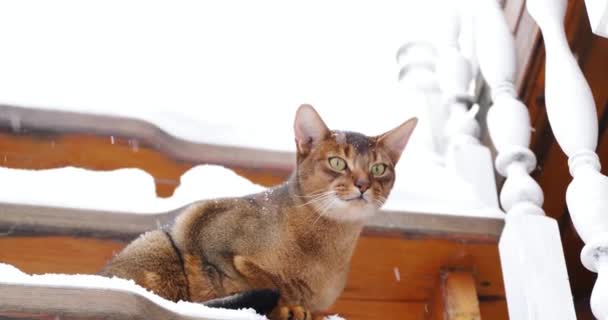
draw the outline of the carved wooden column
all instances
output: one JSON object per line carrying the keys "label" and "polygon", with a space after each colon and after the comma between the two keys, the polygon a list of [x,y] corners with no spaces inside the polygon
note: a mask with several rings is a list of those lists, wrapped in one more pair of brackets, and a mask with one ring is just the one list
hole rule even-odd
{"label": "carved wooden column", "polygon": [[492,140],[498,152],[495,164],[498,172],[506,178],[500,194],[500,202],[506,212],[505,225],[499,244],[500,255],[510,318],[519,320],[540,319],[576,319],[561,242],[558,225],[554,219],[546,217],[542,208],[543,194],[538,184],[529,175],[536,165],[535,155],[528,148],[530,142],[531,128],[528,110],[517,98],[514,82],[516,74],[516,64],[514,41],[497,1],[492,0],[476,1],[474,16],[475,37],[477,54],[481,71],[492,92],[493,105],[488,113],[488,125]]}
{"label": "carved wooden column", "polygon": [[573,180],[567,188],[566,200],[571,217],[578,234],[586,244],[581,253],[582,264],[588,269],[599,274],[591,298],[591,307],[594,314],[598,319],[608,319],[608,178],[600,173],[600,160],[595,152],[598,136],[598,123],[595,105],[591,91],[576,61],[569,48],[563,25],[567,4],[567,0],[528,0],[527,9],[539,26],[543,35],[546,51],[545,97],[548,117],[557,142],[569,158],[568,163]]}
{"label": "carved wooden column", "polygon": [[491,154],[488,148],[479,143],[480,127],[476,117],[478,106],[473,104],[473,98],[469,92],[469,88],[473,78],[472,63],[463,54],[458,40],[461,32],[462,18],[454,4],[447,4],[442,12],[441,37],[438,47],[437,72],[439,87],[441,92],[443,109],[449,115],[444,129],[445,155],[446,166],[452,169],[465,181],[471,184],[475,190],[486,207],[498,208],[498,201]]}
{"label": "carved wooden column", "polygon": [[445,114],[440,110],[436,102],[439,92],[436,74],[436,49],[431,43],[422,41],[409,41],[399,48],[397,52],[397,62],[399,66],[398,80],[405,91],[414,96],[417,101],[421,101],[426,112],[427,116],[419,118],[418,130],[424,131],[418,133],[425,142],[437,157],[433,160],[438,162],[440,159],[441,142],[436,132],[441,132],[445,122]]}

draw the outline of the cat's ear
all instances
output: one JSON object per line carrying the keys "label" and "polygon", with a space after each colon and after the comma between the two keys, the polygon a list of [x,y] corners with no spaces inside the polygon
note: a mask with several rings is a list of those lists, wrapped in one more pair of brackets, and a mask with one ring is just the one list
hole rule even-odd
{"label": "cat's ear", "polygon": [[298,153],[303,154],[309,153],[311,149],[330,133],[329,130],[319,115],[311,105],[303,104],[297,109],[294,125],[295,138],[298,151]]}
{"label": "cat's ear", "polygon": [[399,126],[377,137],[378,144],[382,147],[386,148],[390,157],[395,165],[399,159],[409,140],[417,124],[417,118],[412,118]]}

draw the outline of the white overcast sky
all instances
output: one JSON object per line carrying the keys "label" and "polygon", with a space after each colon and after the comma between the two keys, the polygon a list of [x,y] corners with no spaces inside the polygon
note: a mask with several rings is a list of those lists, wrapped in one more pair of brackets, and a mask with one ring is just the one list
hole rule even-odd
{"label": "white overcast sky", "polygon": [[[392,128],[423,109],[424,100],[407,92],[397,81],[398,66],[395,57],[397,49],[409,39],[433,39],[433,30],[442,0],[363,1],[273,1],[269,0],[177,1],[19,1],[0,1],[0,103],[134,116],[155,122],[164,129],[184,138],[203,141],[228,139],[228,143],[240,144],[240,139],[263,142],[268,148],[292,148],[292,122],[295,109],[302,103],[309,103],[316,107],[331,128],[361,131],[368,134],[377,134]],[[264,141],[274,135],[276,141]]]}
{"label": "white overcast sky", "polygon": [[[395,57],[399,46],[412,39],[435,41],[438,24],[450,0],[350,1],[327,0],[289,1],[252,0],[192,1],[82,1],[39,1],[0,1],[0,103],[137,117],[153,122],[172,134],[190,140],[293,151],[292,123],[295,110],[302,103],[313,104],[331,128],[354,130],[369,134],[379,134],[401,123],[414,114],[424,117],[428,101],[397,81],[399,68]],[[426,143],[424,121],[399,163],[400,178],[396,182],[391,203],[387,208],[410,209],[415,211],[450,212],[458,208],[470,209],[484,206],[472,188],[447,168],[429,159],[430,146]]]}

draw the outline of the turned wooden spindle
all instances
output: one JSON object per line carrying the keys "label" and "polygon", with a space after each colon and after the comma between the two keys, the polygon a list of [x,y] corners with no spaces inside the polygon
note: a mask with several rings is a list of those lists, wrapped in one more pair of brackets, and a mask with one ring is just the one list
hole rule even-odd
{"label": "turned wooden spindle", "polygon": [[459,39],[464,21],[467,17],[453,5],[447,5],[442,12],[441,23],[438,27],[439,32],[437,47],[438,56],[436,69],[441,96],[439,109],[448,116],[444,128],[439,132],[443,134],[441,141],[446,166],[457,174],[474,188],[483,206],[497,210],[498,204],[496,185],[494,177],[491,153],[487,147],[479,143],[480,127],[476,117],[478,109],[478,105],[473,105],[473,98],[469,90],[474,75],[472,66],[473,62],[465,56],[463,52],[471,48],[461,48]]}
{"label": "turned wooden spindle", "polygon": [[525,105],[518,100],[514,82],[516,75],[516,59],[514,41],[498,2],[493,0],[476,1],[474,17],[475,42],[477,57],[481,72],[491,90],[493,104],[488,113],[487,121],[491,138],[498,152],[495,163],[497,171],[506,178],[500,194],[501,205],[507,214],[505,218],[506,222],[499,245],[510,319],[576,319],[558,227],[554,219],[546,217],[542,208],[543,200],[543,193],[539,185],[530,175],[536,165],[536,158],[529,148],[531,129],[529,114]]}
{"label": "turned wooden spindle", "polygon": [[418,130],[424,130],[420,136],[435,154],[440,154],[440,141],[435,133],[440,130],[436,126],[441,126],[445,119],[442,112],[438,110],[435,101],[439,93],[436,74],[435,70],[436,66],[437,54],[436,49],[431,43],[423,41],[409,41],[400,47],[397,53],[397,62],[399,66],[398,80],[404,88],[411,95],[415,95],[426,103],[422,107],[427,111],[426,116],[419,119]]}
{"label": "turned wooden spindle", "polygon": [[569,48],[563,24],[567,5],[567,0],[527,0],[527,10],[540,27],[544,39],[546,54],[545,95],[548,118],[557,141],[568,157],[568,165],[573,179],[567,188],[566,201],[575,228],[586,245],[581,253],[582,264],[588,269],[599,274],[591,296],[591,307],[594,314],[598,319],[608,319],[608,178],[600,173],[600,161],[595,151],[598,138],[598,123],[596,109],[590,88],[575,58]]}

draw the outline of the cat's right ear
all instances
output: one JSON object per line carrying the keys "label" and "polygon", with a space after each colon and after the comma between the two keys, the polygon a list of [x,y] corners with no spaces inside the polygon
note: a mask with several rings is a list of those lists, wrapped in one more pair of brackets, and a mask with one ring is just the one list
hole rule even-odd
{"label": "cat's right ear", "polygon": [[311,105],[303,104],[297,109],[294,125],[295,138],[297,149],[299,154],[308,154],[313,147],[315,146],[331,132],[329,130],[319,115]]}

